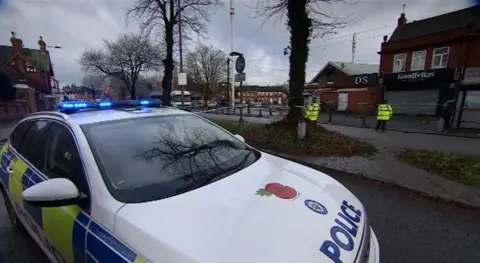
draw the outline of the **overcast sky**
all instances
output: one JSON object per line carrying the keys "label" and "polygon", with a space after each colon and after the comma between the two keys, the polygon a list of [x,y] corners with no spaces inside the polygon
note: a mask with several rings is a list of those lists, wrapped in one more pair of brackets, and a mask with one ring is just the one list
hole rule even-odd
{"label": "overcast sky", "polygon": [[[63,49],[50,49],[56,77],[62,85],[73,83],[80,83],[84,75],[77,61],[82,51],[90,47],[102,47],[102,39],[114,40],[121,32],[137,31],[136,25],[132,23],[126,24],[125,15],[127,9],[132,6],[135,0],[0,0],[0,45],[10,45],[10,32],[14,30],[23,41],[25,47],[38,48],[37,42],[40,34],[48,45],[59,45]],[[310,55],[307,68],[307,82],[329,61],[339,61],[350,62],[352,57],[352,34],[357,31],[357,43],[355,62],[360,63],[378,64],[379,58],[376,52],[379,50],[383,35],[390,35],[396,27],[397,18],[402,11],[402,4],[406,4],[406,14],[408,21],[413,21],[469,6],[468,0],[352,0],[356,4],[346,5],[332,5],[331,10],[339,17],[350,16],[351,24],[336,34],[312,41]],[[269,22],[259,29],[263,19],[254,19],[255,15],[254,7],[257,0],[236,0],[235,37],[235,49],[245,54],[247,65],[247,83],[260,85],[285,83],[288,75],[288,57],[283,55],[283,50],[288,44],[288,33],[284,22]],[[203,44],[210,44],[229,52],[230,48],[230,28],[229,1],[225,0],[225,5],[212,15],[209,27],[209,39],[199,39]],[[188,47],[193,49],[195,44],[191,43]]]}

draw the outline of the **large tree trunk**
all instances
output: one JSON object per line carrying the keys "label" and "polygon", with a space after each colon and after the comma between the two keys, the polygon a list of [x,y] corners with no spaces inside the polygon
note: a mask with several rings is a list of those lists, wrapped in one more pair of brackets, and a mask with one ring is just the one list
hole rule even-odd
{"label": "large tree trunk", "polygon": [[166,28],[165,37],[165,41],[167,46],[167,50],[166,59],[163,60],[164,68],[164,75],[162,81],[163,97],[162,95],[163,102],[162,100],[163,105],[171,106],[171,96],[170,94],[172,89],[173,67],[174,69],[173,60],[173,25]]}
{"label": "large tree trunk", "polygon": [[309,51],[308,47],[311,30],[311,21],[308,16],[306,9],[307,0],[288,0],[288,24],[290,31],[290,43],[291,51],[289,57],[290,66],[289,73],[289,99],[288,103],[290,107],[286,118],[289,120],[298,120],[303,118],[302,114],[303,98],[302,93],[303,93],[306,74],[305,71]]}
{"label": "large tree trunk", "polygon": [[135,100],[136,98],[136,85],[134,84],[132,84],[131,88],[130,99]]}

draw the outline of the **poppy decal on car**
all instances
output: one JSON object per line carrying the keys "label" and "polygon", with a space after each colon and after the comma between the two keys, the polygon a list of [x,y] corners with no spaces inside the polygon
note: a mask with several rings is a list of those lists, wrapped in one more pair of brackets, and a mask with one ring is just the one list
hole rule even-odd
{"label": "poppy decal on car", "polygon": [[286,186],[279,183],[270,183],[265,186],[265,187],[258,190],[257,189],[256,195],[265,196],[269,196],[274,195],[278,197],[278,198],[290,200],[295,199],[299,194],[295,189],[289,186]]}

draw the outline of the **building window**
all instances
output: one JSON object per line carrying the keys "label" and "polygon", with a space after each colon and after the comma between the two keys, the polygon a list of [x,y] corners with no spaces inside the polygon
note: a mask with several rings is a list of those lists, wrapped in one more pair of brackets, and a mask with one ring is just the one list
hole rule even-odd
{"label": "building window", "polygon": [[422,50],[424,51],[417,51],[412,53],[411,69],[409,70],[413,71],[424,70],[425,68],[426,50]]}
{"label": "building window", "polygon": [[394,57],[393,72],[401,72],[405,71],[405,68],[406,54],[396,54]]}
{"label": "building window", "polygon": [[438,48],[434,49],[433,53],[432,62],[432,68],[446,68],[448,63],[449,49],[449,47],[441,47],[443,48]]}

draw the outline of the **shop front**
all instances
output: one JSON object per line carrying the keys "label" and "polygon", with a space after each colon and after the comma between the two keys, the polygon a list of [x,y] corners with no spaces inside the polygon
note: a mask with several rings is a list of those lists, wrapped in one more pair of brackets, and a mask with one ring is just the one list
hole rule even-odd
{"label": "shop front", "polygon": [[457,110],[454,116],[453,121],[453,126],[459,128],[465,128],[480,129],[480,67],[473,67],[469,68],[466,68],[458,94],[457,106]]}
{"label": "shop front", "polygon": [[442,69],[436,69],[417,71],[393,73],[387,73],[383,75],[384,81],[384,97],[389,103],[393,105],[397,114],[416,115],[440,115],[442,110],[442,104],[448,100],[454,99],[455,95],[455,68],[444,68]]}

